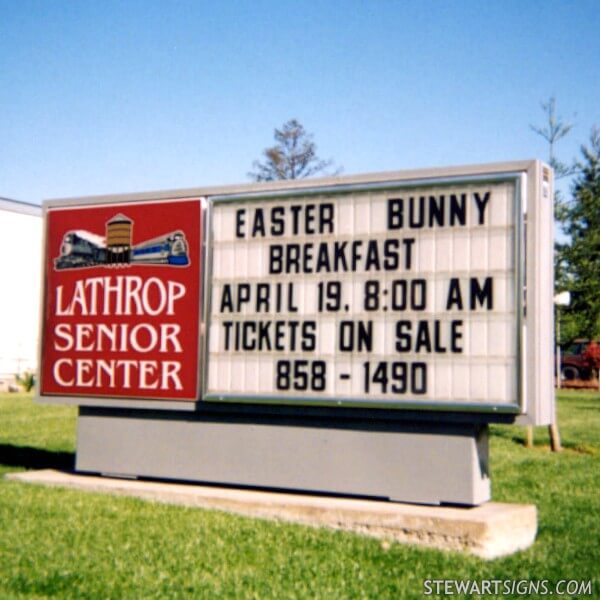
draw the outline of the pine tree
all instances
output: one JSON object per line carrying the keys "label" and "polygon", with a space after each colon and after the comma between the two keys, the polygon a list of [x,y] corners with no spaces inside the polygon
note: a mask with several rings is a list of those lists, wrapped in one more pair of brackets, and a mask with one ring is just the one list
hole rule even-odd
{"label": "pine tree", "polygon": [[600,337],[600,129],[593,128],[590,138],[590,144],[581,148],[582,160],[578,162],[578,173],[572,185],[572,200],[564,205],[563,231],[569,236],[569,241],[561,250],[565,272],[565,283],[571,294],[571,304],[565,312],[565,323],[570,338],[581,337],[589,339]]}
{"label": "pine tree", "polygon": [[[530,125],[531,129],[548,143],[548,164],[553,168],[555,179],[570,178],[577,172],[577,164],[566,164],[557,157],[556,148],[558,142],[567,136],[573,128],[573,123],[564,120],[562,116],[557,114],[556,101],[555,97],[550,97],[548,101],[540,104],[545,116],[545,120],[543,126]],[[567,276],[566,261],[564,254],[566,243],[557,240],[554,247],[555,293],[569,289],[569,281]],[[561,224],[568,219],[566,212],[567,203],[560,191],[556,189],[554,197],[554,215],[556,222]],[[568,342],[572,340],[570,329],[561,327],[561,342]],[[559,319],[563,314],[559,313]]]}
{"label": "pine tree", "polygon": [[530,125],[530,128],[548,142],[549,156],[548,161],[550,166],[554,169],[555,179],[572,176],[575,171],[575,167],[565,164],[556,157],[555,150],[556,143],[566,136],[572,130],[573,124],[564,121],[561,117],[556,114],[556,101],[553,96],[546,102],[541,103],[542,109],[546,115],[547,123],[542,127]]}

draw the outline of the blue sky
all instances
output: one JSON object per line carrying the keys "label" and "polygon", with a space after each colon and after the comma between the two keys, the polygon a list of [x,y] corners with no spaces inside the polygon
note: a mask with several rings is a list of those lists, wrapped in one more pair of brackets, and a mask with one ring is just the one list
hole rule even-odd
{"label": "blue sky", "polygon": [[528,158],[547,158],[547,147],[528,127],[544,123],[540,102],[555,95],[559,114],[576,124],[571,134],[557,147],[560,159],[574,158],[593,125],[600,125],[600,8],[598,0],[473,2],[345,1],[296,2],[255,0],[235,2],[104,0],[61,1],[0,0],[0,195],[38,203],[45,198],[142,191],[245,182],[252,163],[272,141],[273,129],[294,116],[314,135],[321,157],[334,159],[345,174]]}

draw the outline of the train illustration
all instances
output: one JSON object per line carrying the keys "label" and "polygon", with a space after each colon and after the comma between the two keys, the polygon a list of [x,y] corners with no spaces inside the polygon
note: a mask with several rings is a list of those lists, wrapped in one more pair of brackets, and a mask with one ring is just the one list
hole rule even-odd
{"label": "train illustration", "polygon": [[144,242],[133,247],[131,251],[131,263],[158,264],[166,264],[180,266],[184,266],[189,263],[187,242],[182,231],[176,231]]}
{"label": "train illustration", "polygon": [[107,247],[105,238],[85,230],[73,230],[64,234],[59,256],[55,259],[55,268],[59,270],[99,266],[108,266],[132,264],[185,266],[189,264],[188,246],[184,233],[179,230],[148,240],[133,246],[115,246]]}
{"label": "train illustration", "polygon": [[105,246],[104,238],[90,232],[82,230],[77,230],[68,232],[64,235],[60,251],[60,256],[54,260],[56,269],[63,269],[89,267],[107,263],[107,250]]}

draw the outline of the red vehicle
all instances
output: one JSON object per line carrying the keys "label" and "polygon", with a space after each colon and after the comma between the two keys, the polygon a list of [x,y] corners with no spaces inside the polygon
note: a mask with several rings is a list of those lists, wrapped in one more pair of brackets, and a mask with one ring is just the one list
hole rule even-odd
{"label": "red vehicle", "polygon": [[[592,370],[591,365],[585,353],[590,341],[585,339],[577,339],[561,354],[561,377],[563,380],[588,379],[592,374]],[[600,340],[595,340],[595,342],[600,345]]]}

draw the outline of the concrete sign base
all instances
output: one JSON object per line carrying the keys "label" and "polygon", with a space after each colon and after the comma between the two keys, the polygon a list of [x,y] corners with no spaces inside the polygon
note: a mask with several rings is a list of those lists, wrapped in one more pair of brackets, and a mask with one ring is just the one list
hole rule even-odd
{"label": "concrete sign base", "polygon": [[197,482],[373,497],[424,504],[477,505],[490,500],[490,483],[488,475],[488,428],[480,424],[393,421],[381,419],[359,420],[261,414],[177,413],[166,411],[117,410],[81,407],[78,422],[76,471],[132,477],[146,477]]}
{"label": "concrete sign base", "polygon": [[411,505],[381,501],[291,494],[147,481],[138,481],[72,474],[49,470],[7,474],[7,478],[23,482],[53,486],[68,487],[93,492],[101,492],[135,497],[173,504],[222,510],[253,517],[282,520],[315,526],[336,528],[393,541],[467,553],[487,559],[508,555],[528,547],[534,542],[537,528],[536,506],[489,502],[473,508],[438,507]]}

